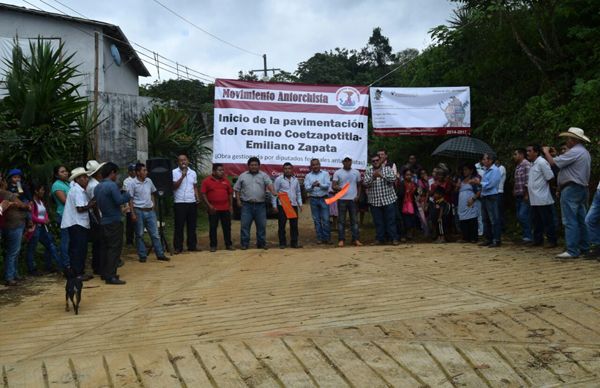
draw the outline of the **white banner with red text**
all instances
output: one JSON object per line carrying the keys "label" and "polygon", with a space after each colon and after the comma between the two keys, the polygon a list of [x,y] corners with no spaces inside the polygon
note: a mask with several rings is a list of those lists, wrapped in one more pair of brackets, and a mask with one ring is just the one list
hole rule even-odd
{"label": "white banner with red text", "polygon": [[431,136],[454,135],[466,135],[470,134],[471,117],[470,113],[470,87],[403,88],[389,87],[372,87],[370,91],[372,115],[372,121],[375,135],[384,136]]}
{"label": "white banner with red text", "polygon": [[217,79],[215,85],[213,163],[223,163],[227,174],[238,175],[247,169],[247,160],[254,155],[260,159],[262,170],[272,175],[280,173],[285,162],[291,162],[297,174],[304,175],[308,170],[312,158],[319,159],[323,168],[329,170],[341,168],[343,156],[348,155],[353,159],[353,167],[359,170],[365,170],[367,157],[368,121],[368,106],[369,96],[367,87],[273,83]]}

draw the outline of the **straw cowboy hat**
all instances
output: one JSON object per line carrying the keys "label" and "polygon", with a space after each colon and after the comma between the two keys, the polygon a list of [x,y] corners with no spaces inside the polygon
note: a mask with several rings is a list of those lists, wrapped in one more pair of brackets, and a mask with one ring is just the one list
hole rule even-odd
{"label": "straw cowboy hat", "polygon": [[88,173],[85,168],[81,167],[79,167],[72,170],[71,175],[69,178],[69,181],[72,182],[79,177],[83,175],[87,175]]}
{"label": "straw cowboy hat", "polygon": [[88,176],[92,176],[98,172],[106,163],[107,162],[99,163],[98,161],[94,160],[89,160],[86,165],[86,168]]}
{"label": "straw cowboy hat", "polygon": [[563,132],[559,134],[559,137],[570,137],[583,141],[587,142],[591,142],[590,138],[589,138],[584,134],[584,130],[580,128],[576,127],[570,127],[567,132]]}

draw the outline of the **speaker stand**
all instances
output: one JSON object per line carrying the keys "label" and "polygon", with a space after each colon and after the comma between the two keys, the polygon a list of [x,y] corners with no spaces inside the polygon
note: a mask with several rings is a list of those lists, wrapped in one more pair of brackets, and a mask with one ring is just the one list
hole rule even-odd
{"label": "speaker stand", "polygon": [[159,228],[159,232],[161,243],[166,251],[171,255],[173,255],[173,253],[166,238],[164,231],[163,212],[163,201],[164,191],[158,191],[158,208]]}

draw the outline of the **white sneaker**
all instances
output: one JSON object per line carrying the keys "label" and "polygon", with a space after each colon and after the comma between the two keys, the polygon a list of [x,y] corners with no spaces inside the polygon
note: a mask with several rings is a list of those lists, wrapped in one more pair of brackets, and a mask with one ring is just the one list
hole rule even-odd
{"label": "white sneaker", "polygon": [[573,256],[566,251],[562,253],[555,256],[556,258],[567,259],[572,258],[576,258],[576,256]]}

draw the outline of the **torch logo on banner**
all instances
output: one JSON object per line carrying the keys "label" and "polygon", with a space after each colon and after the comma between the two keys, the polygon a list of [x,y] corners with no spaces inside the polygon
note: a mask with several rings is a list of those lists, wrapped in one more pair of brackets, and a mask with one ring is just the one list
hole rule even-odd
{"label": "torch logo on banner", "polygon": [[344,111],[349,112],[355,111],[360,105],[360,93],[355,88],[349,87],[343,87],[338,89],[336,93],[336,101],[338,108]]}

